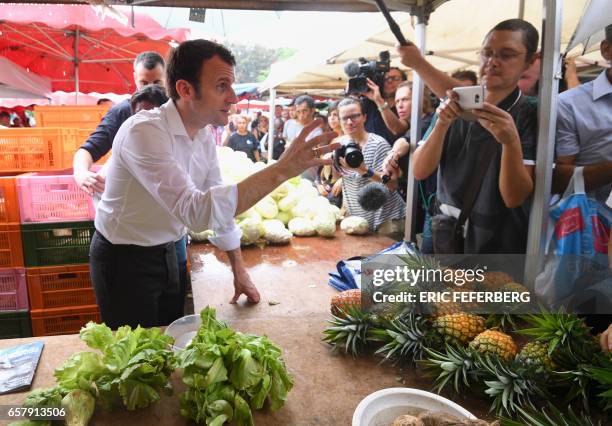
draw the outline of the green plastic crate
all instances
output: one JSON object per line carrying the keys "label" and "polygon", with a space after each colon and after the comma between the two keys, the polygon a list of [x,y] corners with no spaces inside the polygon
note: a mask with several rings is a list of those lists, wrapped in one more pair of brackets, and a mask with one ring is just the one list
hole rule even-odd
{"label": "green plastic crate", "polygon": [[32,224],[22,224],[22,236],[24,252],[24,261],[26,266],[31,267],[71,264],[88,263],[90,243],[95,230],[93,221],[85,221],[81,222],[42,223]]}
{"label": "green plastic crate", "polygon": [[4,339],[28,337],[32,337],[31,321],[29,311],[25,310],[26,311],[18,311],[0,312],[0,339]]}

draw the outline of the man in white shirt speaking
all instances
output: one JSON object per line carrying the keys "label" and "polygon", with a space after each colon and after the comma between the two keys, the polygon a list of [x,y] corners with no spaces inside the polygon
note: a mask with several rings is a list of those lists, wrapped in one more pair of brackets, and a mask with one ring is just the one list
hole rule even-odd
{"label": "man in white shirt speaking", "polygon": [[260,297],[243,264],[240,249],[241,232],[234,223],[234,217],[249,208],[283,182],[310,167],[331,163],[320,156],[340,146],[328,143],[337,135],[330,132],[307,141],[306,136],[322,122],[314,121],[306,126],[278,162],[236,184],[223,184],[217,159],[215,143],[206,125],[227,125],[230,107],[238,100],[232,88],[235,61],[230,51],[216,43],[204,40],[191,40],[181,44],[171,52],[166,69],[166,82],[170,101],[158,109],[140,112],[127,120],[121,127],[114,140],[113,155],[108,165],[105,191],[98,206],[95,221],[96,230],[90,247],[90,263],[92,279],[103,322],[113,328],[125,325],[147,327],[165,325],[183,315],[185,291],[179,284],[174,242],[183,236],[186,228],[196,231],[211,229],[216,233],[210,240],[217,247],[227,252],[234,276],[234,295],[230,302],[234,304],[243,293],[250,302],[258,302]]}

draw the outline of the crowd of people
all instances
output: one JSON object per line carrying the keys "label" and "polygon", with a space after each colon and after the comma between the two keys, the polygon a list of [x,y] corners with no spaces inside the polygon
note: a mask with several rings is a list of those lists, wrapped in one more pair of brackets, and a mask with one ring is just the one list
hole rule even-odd
{"label": "crowd of people", "polygon": [[[235,59],[227,49],[214,42],[199,40],[186,41],[173,50],[167,62],[155,52],[143,52],[134,61],[134,80],[138,91],[129,99],[112,106],[100,124],[74,156],[74,179],[82,190],[99,197],[90,257],[92,279],[103,320],[113,327],[125,324],[160,325],[182,316],[187,281],[185,229],[216,231],[210,242],[227,252],[234,276],[233,304],[244,294],[251,303],[261,299],[244,266],[240,251],[240,232],[233,219],[287,179],[299,175],[313,182],[319,193],[348,215],[366,218],[371,231],[403,238],[408,178],[417,180],[416,212],[419,249],[425,254],[526,254],[528,222],[535,183],[534,173],[538,140],[539,34],[531,24],[518,18],[500,22],[485,35],[480,51],[478,72],[463,70],[449,75],[434,67],[413,44],[396,48],[402,64],[422,78],[426,85],[421,116],[421,132],[417,149],[410,155],[412,88],[405,69],[391,67],[377,83],[367,79],[367,90],[333,102],[318,102],[307,94],[298,96],[287,106],[277,105],[272,114],[254,113],[249,116],[235,112],[238,99],[233,91]],[[572,62],[566,62],[567,76],[559,101],[552,192],[563,193],[577,166],[583,167],[586,189],[592,198],[612,209],[612,68],[604,69],[595,80],[580,85]],[[222,184],[215,146],[226,146],[245,153],[253,162],[269,162],[269,166],[236,185]],[[461,107],[456,87],[483,85],[487,91],[481,108],[465,112]],[[366,208],[362,201],[364,190],[373,183],[385,189],[385,199],[376,209]],[[612,25],[607,27],[600,49],[605,60],[612,63]],[[92,166],[112,148],[112,160],[100,171]],[[15,126],[12,115],[0,111],[0,127]],[[414,175],[408,176],[409,162]]]}

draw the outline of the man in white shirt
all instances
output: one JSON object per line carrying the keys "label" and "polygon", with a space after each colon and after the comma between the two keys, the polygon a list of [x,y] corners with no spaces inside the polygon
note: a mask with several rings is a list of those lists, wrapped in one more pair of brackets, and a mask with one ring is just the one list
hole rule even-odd
{"label": "man in white shirt", "polygon": [[283,182],[308,168],[330,163],[319,156],[338,148],[338,144],[327,144],[336,134],[328,133],[306,142],[306,136],[320,124],[320,120],[308,124],[278,162],[237,184],[223,185],[217,160],[215,144],[207,125],[226,125],[231,105],[238,101],[233,89],[235,60],[227,49],[216,43],[204,40],[191,40],[181,44],[171,53],[167,66],[166,82],[170,101],[158,109],[135,114],[122,125],[115,139],[106,179],[106,187],[98,207],[95,221],[96,231],[90,248],[90,262],[92,279],[103,321],[113,328],[123,325],[159,326],[167,324],[181,316],[184,302],[184,287],[180,289],[174,244],[185,233],[185,227],[197,231],[211,229],[216,233],[210,241],[228,254],[234,276],[234,295],[230,303],[235,303],[242,293],[252,302],[258,302],[260,297],[243,264],[240,249],[240,231],[235,224],[233,218],[250,207]]}

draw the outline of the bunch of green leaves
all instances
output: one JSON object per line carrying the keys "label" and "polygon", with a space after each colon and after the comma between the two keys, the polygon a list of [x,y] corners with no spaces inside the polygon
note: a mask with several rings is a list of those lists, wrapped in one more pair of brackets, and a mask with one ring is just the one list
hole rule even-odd
{"label": "bunch of green leaves", "polygon": [[104,408],[110,409],[122,404],[129,410],[146,407],[160,399],[159,391],[170,388],[169,377],[174,370],[176,361],[171,350],[172,338],[162,334],[159,328],[144,329],[139,327],[133,330],[128,326],[121,327],[114,333],[105,325],[91,322],[81,329],[80,338],[91,348],[98,351],[75,353],[53,372],[57,381],[57,386],[53,388],[33,390],[26,398],[23,407],[66,407],[72,425],[86,425],[94,410],[96,401],[101,403]]}
{"label": "bunch of green leaves", "polygon": [[105,409],[111,409],[122,403],[129,410],[146,407],[160,399],[160,390],[169,389],[169,377],[174,370],[175,360],[171,350],[172,338],[162,334],[159,328],[146,329],[139,327],[133,329],[128,326],[121,327],[114,333],[106,325],[90,322],[80,331],[80,337],[91,348],[100,352],[82,352],[74,354],[59,368],[55,372],[59,387],[66,390],[81,389],[91,392]]}
{"label": "bunch of green leaves", "polygon": [[292,386],[293,382],[286,369],[280,348],[272,343],[268,338],[236,332],[217,319],[215,310],[208,307],[201,312],[202,324],[194,338],[187,348],[178,355],[179,367],[184,369],[183,381],[189,388],[180,397],[182,415],[197,422],[204,422],[208,425],[221,425],[232,420],[238,425],[253,425],[251,409],[261,409],[267,399],[272,410],[282,407]]}

